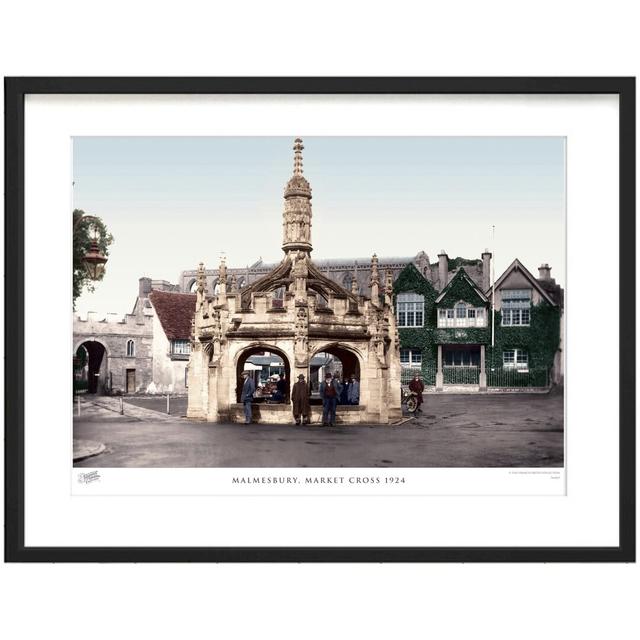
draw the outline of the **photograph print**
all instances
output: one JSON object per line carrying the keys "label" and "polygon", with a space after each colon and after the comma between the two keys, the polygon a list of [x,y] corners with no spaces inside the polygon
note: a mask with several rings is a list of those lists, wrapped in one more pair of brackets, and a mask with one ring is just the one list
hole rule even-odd
{"label": "photograph print", "polygon": [[288,137],[73,137],[73,465],[80,468],[385,468],[564,468],[565,139],[561,137],[316,137],[293,134]]}

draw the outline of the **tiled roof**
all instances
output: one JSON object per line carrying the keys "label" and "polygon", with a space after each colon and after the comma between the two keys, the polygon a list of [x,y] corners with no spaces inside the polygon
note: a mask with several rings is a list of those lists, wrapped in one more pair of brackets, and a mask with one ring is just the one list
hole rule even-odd
{"label": "tiled roof", "polygon": [[555,279],[550,279],[546,280],[542,279],[536,279],[541,288],[543,288],[558,306],[563,307],[564,297],[564,293],[562,287],[555,282]]}
{"label": "tiled roof", "polygon": [[149,297],[155,309],[166,336],[169,340],[190,339],[191,325],[191,321],[195,314],[196,295],[152,290],[149,295]]}

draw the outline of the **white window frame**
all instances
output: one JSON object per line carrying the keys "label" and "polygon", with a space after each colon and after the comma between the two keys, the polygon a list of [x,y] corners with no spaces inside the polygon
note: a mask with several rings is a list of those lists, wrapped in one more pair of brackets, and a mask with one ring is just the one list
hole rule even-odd
{"label": "white window frame", "polygon": [[[422,364],[422,352],[420,349],[402,348],[400,351],[400,359],[401,367],[406,368],[421,368]],[[403,361],[403,355],[408,355],[408,360]]]}
{"label": "white window frame", "polygon": [[[170,347],[170,351],[171,355],[190,355],[191,351],[191,345],[189,340],[171,340]],[[179,347],[178,349],[175,347]]]}
{"label": "white window frame", "polygon": [[518,326],[530,326],[532,291],[531,289],[506,289],[508,290],[501,290],[502,305],[501,303],[501,326],[505,327]]}
{"label": "white window frame", "polygon": [[396,300],[396,316],[399,328],[417,328],[424,327],[424,295],[413,292],[404,292],[398,294]]}
{"label": "white window frame", "polygon": [[[438,309],[437,324],[438,328],[449,328],[453,327],[464,328],[469,328],[478,327],[483,328],[487,326],[487,319],[484,307],[475,307],[463,301],[459,301],[451,308],[442,308]],[[464,309],[464,317],[459,313]]]}
{"label": "white window frame", "polygon": [[[516,348],[512,349],[507,349],[503,350],[503,368],[511,369],[515,369],[519,371],[528,371],[529,367],[529,363],[528,352],[521,348]],[[513,354],[513,360],[505,361],[506,354]]]}

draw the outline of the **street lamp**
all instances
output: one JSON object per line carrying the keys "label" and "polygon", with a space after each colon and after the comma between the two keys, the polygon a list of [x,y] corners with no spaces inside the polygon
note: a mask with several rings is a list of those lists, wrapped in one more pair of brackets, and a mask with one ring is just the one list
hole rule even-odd
{"label": "street lamp", "polygon": [[[90,279],[95,281],[101,278],[103,274],[107,260],[106,256],[101,252],[98,243],[96,227],[94,225],[94,237],[91,243],[89,250],[84,256],[82,262]],[[84,220],[99,221],[96,217],[82,214],[75,220],[73,229],[75,231],[81,221]]]}

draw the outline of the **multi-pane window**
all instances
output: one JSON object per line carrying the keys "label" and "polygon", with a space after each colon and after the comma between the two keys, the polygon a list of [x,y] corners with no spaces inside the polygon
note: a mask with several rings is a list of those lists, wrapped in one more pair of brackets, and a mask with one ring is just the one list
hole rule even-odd
{"label": "multi-pane window", "polygon": [[171,340],[171,354],[176,355],[189,355],[191,352],[191,345],[189,340],[184,340],[181,339],[177,340]]}
{"label": "multi-pane window", "polygon": [[134,341],[130,339],[130,340],[127,341],[126,346],[126,351],[127,357],[134,357],[135,355],[135,345]]}
{"label": "multi-pane window", "polygon": [[443,365],[446,366],[471,367],[477,367],[480,363],[480,355],[479,350],[473,349],[446,349],[445,347],[443,354]]}
{"label": "multi-pane window", "polygon": [[438,310],[438,327],[486,327],[486,318],[485,309],[474,307],[463,302],[459,302],[453,308],[441,309]]}
{"label": "multi-pane window", "polygon": [[422,363],[422,354],[420,350],[414,349],[400,349],[400,358],[401,366],[406,367],[420,367]]}
{"label": "multi-pane window", "polygon": [[522,349],[503,350],[503,366],[508,368],[527,369],[528,367],[528,353]]}
{"label": "multi-pane window", "polygon": [[414,293],[403,293],[397,295],[397,318],[399,327],[422,327],[424,324],[424,296]]}
{"label": "multi-pane window", "polygon": [[531,289],[514,289],[510,290],[501,290],[502,304],[502,326],[528,326],[530,322],[531,296]]}

